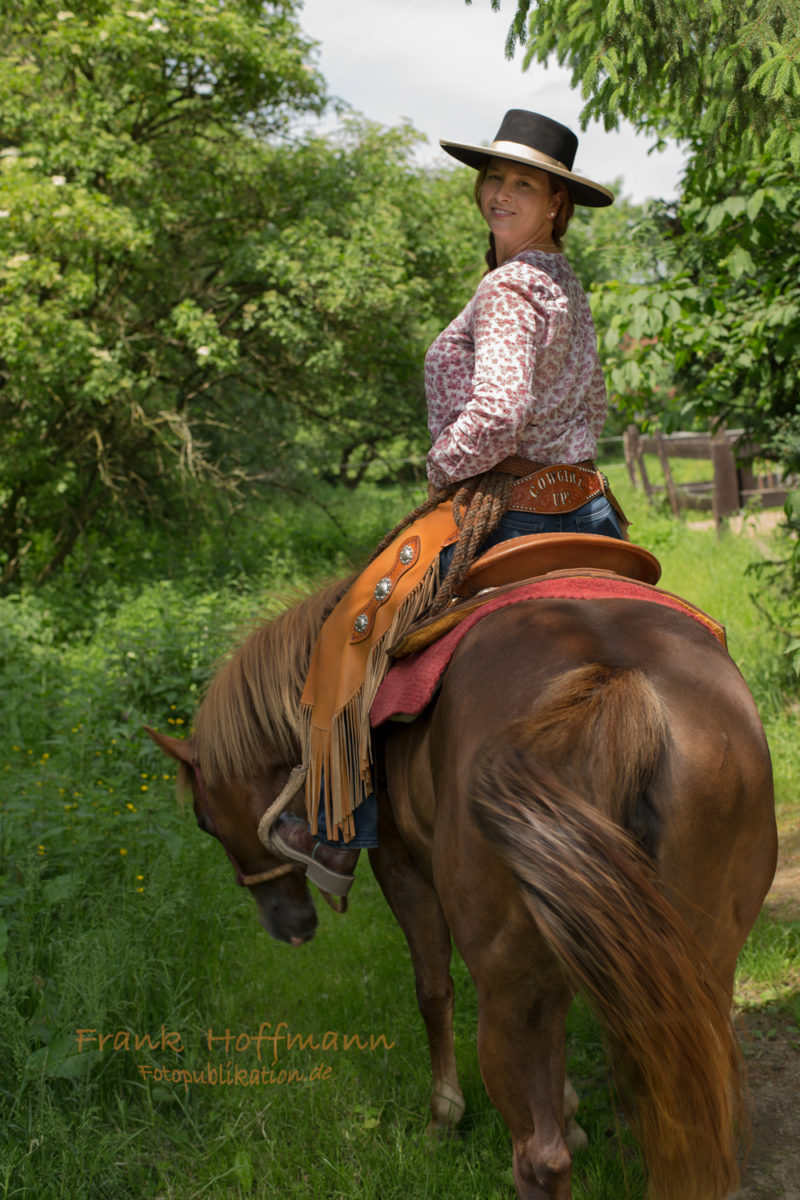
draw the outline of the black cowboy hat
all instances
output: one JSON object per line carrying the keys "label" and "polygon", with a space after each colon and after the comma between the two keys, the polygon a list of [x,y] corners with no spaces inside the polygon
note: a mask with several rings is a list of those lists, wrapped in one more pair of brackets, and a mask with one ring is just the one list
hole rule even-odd
{"label": "black cowboy hat", "polygon": [[478,170],[491,158],[504,159],[534,167],[564,178],[575,203],[593,207],[603,207],[613,203],[614,196],[608,189],[573,173],[572,168],[578,146],[578,138],[569,128],[543,115],[519,109],[512,109],[506,113],[493,143],[489,146],[478,146],[440,140],[440,145],[449,155]]}

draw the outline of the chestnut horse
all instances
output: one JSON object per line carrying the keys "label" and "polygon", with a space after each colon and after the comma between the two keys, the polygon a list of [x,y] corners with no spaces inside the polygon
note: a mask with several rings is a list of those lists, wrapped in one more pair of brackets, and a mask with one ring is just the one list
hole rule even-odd
{"label": "chestnut horse", "polygon": [[[586,995],[602,1021],[630,1120],[646,1159],[652,1200],[722,1200],[738,1183],[738,1145],[745,1127],[738,1051],[730,1013],[736,959],[774,876],[776,844],[771,767],[765,737],[746,684],[721,644],[698,622],[678,611],[630,599],[527,601],[489,614],[465,635],[452,659],[435,700],[415,723],[387,725],[382,747],[386,792],[380,803],[380,848],[370,852],[371,866],[410,947],[433,1070],[432,1127],[455,1126],[464,1109],[454,1055],[450,961],[452,937],[474,979],[479,1002],[478,1047],[484,1085],[512,1134],[514,1178],[520,1200],[570,1200],[571,1160],[565,1124],[565,1015],[578,988]],[[180,761],[183,782],[192,786],[198,824],[219,839],[256,901],[262,922],[274,937],[297,945],[313,936],[317,919],[304,876],[267,853],[256,834],[259,821],[299,760],[298,707],[312,646],[325,617],[344,590],[342,583],[310,598],[252,634],[216,675],[196,716],[195,734],[187,741],[151,734],[164,751]]]}

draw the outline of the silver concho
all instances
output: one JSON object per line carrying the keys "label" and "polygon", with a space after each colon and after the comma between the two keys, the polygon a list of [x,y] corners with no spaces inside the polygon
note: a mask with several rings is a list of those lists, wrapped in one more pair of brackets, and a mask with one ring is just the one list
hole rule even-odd
{"label": "silver concho", "polygon": [[402,547],[399,555],[399,559],[402,564],[406,565],[412,562],[414,557],[414,549],[411,544],[407,544]]}
{"label": "silver concho", "polygon": [[393,585],[390,577],[382,577],[374,588],[374,597],[379,601],[384,601],[391,593]]}
{"label": "silver concho", "polygon": [[354,628],[356,633],[365,633],[369,626],[369,618],[366,613],[362,613],[355,619]]}

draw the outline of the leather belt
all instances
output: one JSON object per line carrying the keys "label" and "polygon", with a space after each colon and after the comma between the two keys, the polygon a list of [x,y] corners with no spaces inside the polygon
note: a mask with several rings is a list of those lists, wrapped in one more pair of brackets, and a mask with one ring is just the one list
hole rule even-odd
{"label": "leather belt", "polygon": [[[512,458],[503,461],[495,468],[518,477],[510,496],[507,510],[553,514],[571,512],[579,508],[595,497],[605,494],[607,486],[605,478],[592,462],[569,464],[560,463],[544,465],[532,463],[519,458]],[[527,473],[520,473],[526,467]]]}

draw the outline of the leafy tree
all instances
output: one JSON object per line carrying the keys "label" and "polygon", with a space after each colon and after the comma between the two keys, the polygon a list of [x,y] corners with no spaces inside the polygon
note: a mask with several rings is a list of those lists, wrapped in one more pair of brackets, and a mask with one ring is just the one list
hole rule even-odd
{"label": "leafy tree", "polygon": [[162,0],[146,8],[123,0],[81,0],[69,11],[54,3],[25,0],[4,10],[0,32],[0,137],[0,246],[4,261],[0,282],[0,418],[4,448],[0,465],[0,564],[5,582],[15,579],[27,555],[43,578],[61,564],[82,532],[115,496],[131,506],[163,512],[176,496],[174,464],[195,477],[213,468],[192,426],[192,407],[241,371],[242,353],[231,328],[247,287],[239,277],[248,233],[263,226],[271,201],[261,193],[274,139],[285,137],[293,114],[322,109],[322,83],[307,66],[307,46],[292,21],[290,3],[237,0],[223,4]]}
{"label": "leafy tree", "polygon": [[606,289],[602,302],[607,328],[605,343],[612,387],[628,397],[631,409],[652,413],[654,383],[673,390],[671,399],[662,389],[663,420],[675,428],[696,417],[705,425],[722,421],[749,429],[791,469],[800,470],[800,438],[793,447],[789,435],[797,426],[796,399],[800,385],[800,255],[795,232],[800,225],[800,193],[794,172],[779,162],[762,162],[742,172],[737,185],[731,177],[729,193],[712,204],[688,194],[675,211],[655,208],[650,223],[656,235],[661,231],[661,278],[648,284],[615,283]]}
{"label": "leafy tree", "polygon": [[[511,54],[518,43],[527,43],[526,65],[533,59],[543,62],[552,55],[572,70],[572,83],[585,97],[584,122],[599,118],[610,129],[623,117],[642,130],[682,140],[693,152],[689,175],[707,176],[710,161],[724,169],[727,164],[764,153],[800,162],[800,131],[796,120],[800,86],[800,8],[791,0],[639,0],[518,0],[506,48]],[[492,0],[492,8],[500,8],[499,0]]]}
{"label": "leafy tree", "polygon": [[571,264],[587,292],[608,281],[632,278],[649,269],[643,261],[641,250],[634,236],[644,217],[644,207],[634,202],[623,194],[624,180],[610,180],[607,185],[616,196],[613,206],[602,208],[576,207],[566,236],[565,249]]}
{"label": "leafy tree", "polygon": [[386,130],[359,120],[346,124],[337,139],[309,140],[290,155],[276,157],[274,183],[286,202],[280,219],[281,237],[259,247],[259,265],[273,285],[254,305],[252,316],[269,369],[268,388],[282,409],[285,454],[271,472],[313,472],[353,487],[377,461],[424,455],[427,440],[422,373],[425,348],[467,298],[482,268],[481,221],[462,176],[452,171],[433,172],[412,168],[409,157],[418,135],[408,128]]}
{"label": "leafy tree", "polygon": [[607,182],[616,197],[614,206],[593,209],[577,206],[564,242],[566,254],[589,296],[598,337],[601,345],[616,336],[617,305],[608,302],[609,291],[615,297],[621,281],[649,281],[657,278],[657,266],[647,254],[651,242],[638,237],[645,220],[645,208],[624,196],[622,179]]}
{"label": "leafy tree", "polygon": [[4,587],[50,577],[89,530],[111,538],[120,519],[190,522],[197,506],[227,490],[328,472],[356,479],[372,458],[410,444],[412,425],[422,421],[421,359],[431,326],[454,312],[466,284],[473,215],[448,178],[412,170],[412,133],[356,125],[329,143],[300,133],[300,122],[323,111],[326,96],[295,20],[296,0],[93,0],[78,0],[68,9],[51,0],[21,0],[0,16],[0,579]]}

